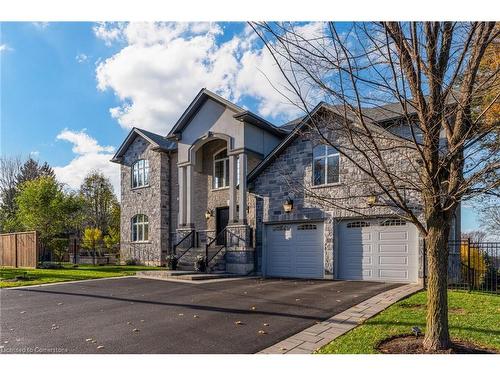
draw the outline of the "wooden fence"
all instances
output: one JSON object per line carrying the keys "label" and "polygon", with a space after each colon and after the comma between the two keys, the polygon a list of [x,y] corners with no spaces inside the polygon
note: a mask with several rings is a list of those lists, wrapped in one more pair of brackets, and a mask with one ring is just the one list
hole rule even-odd
{"label": "wooden fence", "polygon": [[0,266],[36,268],[38,262],[40,250],[40,245],[38,236],[36,231],[32,231],[28,232],[23,232],[0,234]]}

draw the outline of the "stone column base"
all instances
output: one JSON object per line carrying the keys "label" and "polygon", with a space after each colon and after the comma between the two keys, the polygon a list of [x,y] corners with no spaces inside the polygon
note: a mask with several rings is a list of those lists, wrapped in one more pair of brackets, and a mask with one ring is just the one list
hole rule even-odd
{"label": "stone column base", "polygon": [[245,224],[231,224],[227,226],[226,237],[227,242],[225,259],[226,261],[226,270],[228,273],[243,274],[247,274],[255,270],[255,250],[252,245],[252,237],[251,239],[252,232],[250,227]]}

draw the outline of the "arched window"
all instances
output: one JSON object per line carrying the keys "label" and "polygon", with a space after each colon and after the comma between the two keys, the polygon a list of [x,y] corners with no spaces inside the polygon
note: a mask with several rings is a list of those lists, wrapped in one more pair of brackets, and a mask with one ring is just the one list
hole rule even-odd
{"label": "arched window", "polygon": [[328,145],[321,144],[313,147],[313,185],[321,185],[339,182],[340,160],[339,152],[335,148]]}
{"label": "arched window", "polygon": [[141,214],[136,214],[132,219],[131,238],[132,242],[139,242],[148,241],[149,235],[149,225],[148,216]]}
{"label": "arched window", "polygon": [[132,188],[147,186],[149,185],[149,160],[141,159],[134,163],[132,167]]}

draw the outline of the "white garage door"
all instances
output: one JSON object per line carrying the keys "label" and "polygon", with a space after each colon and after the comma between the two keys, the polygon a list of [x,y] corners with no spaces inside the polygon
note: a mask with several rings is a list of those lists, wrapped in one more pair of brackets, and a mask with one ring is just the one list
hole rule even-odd
{"label": "white garage door", "polygon": [[270,276],[300,278],[323,278],[324,270],[323,223],[300,223],[296,224],[283,224],[267,225],[266,232],[265,258],[266,262],[265,267],[265,272],[266,276]]}
{"label": "white garage door", "polygon": [[418,273],[417,234],[416,226],[400,219],[378,219],[376,220],[367,220],[347,221],[340,224],[339,239],[339,263],[338,270],[340,279],[357,280],[364,280],[396,282],[416,282]]}

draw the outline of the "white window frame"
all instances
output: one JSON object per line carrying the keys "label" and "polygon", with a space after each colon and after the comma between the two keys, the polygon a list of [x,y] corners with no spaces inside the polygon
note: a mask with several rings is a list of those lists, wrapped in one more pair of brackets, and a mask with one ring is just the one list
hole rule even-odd
{"label": "white window frame", "polygon": [[[224,189],[229,187],[230,172],[229,167],[229,155],[227,155],[227,148],[223,148],[214,153],[213,160],[213,169],[212,188],[213,190]],[[224,186],[216,186],[215,166],[217,162],[222,162],[223,166]],[[236,168],[236,184],[239,185],[239,171],[240,165],[239,167],[240,161],[238,156]],[[222,158],[216,158],[217,155],[224,151],[226,151],[226,157]]]}
{"label": "white window frame", "polygon": [[[145,187],[149,186],[149,161],[146,159],[140,159],[133,163],[131,171],[131,184],[132,188],[138,188]],[[137,180],[137,185],[134,184],[135,178],[133,177],[137,177],[136,182]]]}
{"label": "white window frame", "polygon": [[[313,186],[319,186],[339,184],[340,182],[340,154],[337,149],[331,146],[323,144],[319,144],[313,147],[312,182]],[[328,159],[336,157],[338,158],[338,168],[339,172],[337,175],[337,181],[328,182]],[[324,183],[315,183],[315,177],[316,173],[315,168],[315,161],[320,159],[324,159],[325,163],[324,172]],[[318,147],[324,147],[324,154],[314,157],[314,150]]]}
{"label": "white window frame", "polygon": [[149,219],[147,215],[143,214],[137,214],[132,217],[131,222],[131,242],[137,243],[140,242],[149,242]]}

